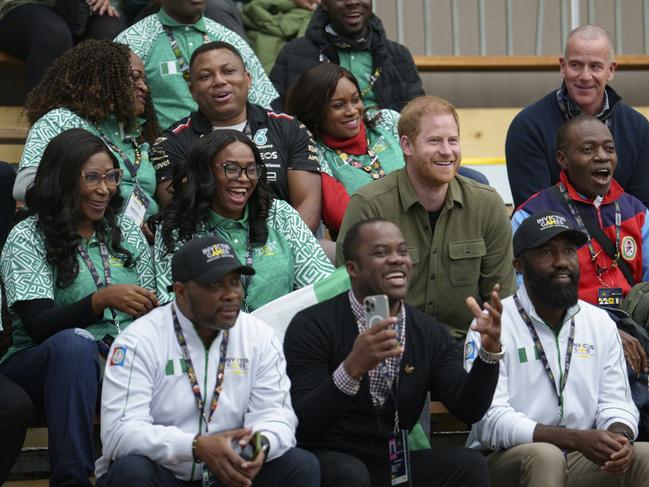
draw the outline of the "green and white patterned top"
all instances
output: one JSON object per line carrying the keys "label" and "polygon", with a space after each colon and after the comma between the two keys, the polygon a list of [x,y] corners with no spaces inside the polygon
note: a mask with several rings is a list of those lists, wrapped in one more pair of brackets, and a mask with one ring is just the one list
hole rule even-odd
{"label": "green and white patterned top", "polygon": [[[6,291],[8,305],[13,326],[13,345],[3,357],[3,361],[16,352],[34,345],[13,308],[15,302],[39,299],[52,299],[57,306],[64,306],[75,302],[96,291],[96,285],[82,258],[78,254],[79,270],[78,275],[71,285],[63,289],[56,286],[56,271],[47,259],[44,237],[37,225],[37,217],[33,216],[17,224],[9,234],[0,258],[0,270]],[[110,260],[111,279],[113,284],[135,284],[151,290],[155,290],[155,274],[150,249],[138,226],[131,219],[124,219],[120,227],[122,231],[122,246],[132,253],[135,265],[129,269],[125,267],[122,260],[111,255]],[[113,324],[110,310],[105,309],[103,318],[86,328],[98,340],[109,334],[115,337],[117,330]],[[99,249],[99,243],[94,236],[82,243],[86,248],[91,259],[103,280],[103,266]],[[134,317],[115,309],[122,329],[133,321]]]}
{"label": "green and white patterned top", "polygon": [[[252,266],[256,271],[247,290],[248,310],[252,311],[275,299],[291,292],[296,289],[312,284],[329,275],[335,270],[312,233],[294,209],[284,201],[275,199],[267,217],[268,237],[266,244],[262,247],[253,247]],[[216,235],[228,241],[233,247],[240,262],[245,264],[248,233],[248,214],[247,207],[241,220],[229,220],[211,211],[207,222],[203,223],[193,238],[211,235]],[[171,264],[172,254],[167,254],[160,230],[156,234],[153,254],[156,272],[158,298],[162,305],[172,299],[172,294],[166,289],[171,283]],[[182,245],[177,244],[176,250]]]}
{"label": "green and white patterned top", "polygon": [[[82,128],[99,137],[100,131],[112,142],[122,150],[131,161],[135,162],[135,150],[131,141],[135,141],[140,136],[142,119],[137,120],[141,123],[135,130],[126,131],[116,117],[112,114],[97,127],[87,120],[66,108],[58,108],[48,112],[39,119],[30,129],[20,162],[18,172],[32,172],[26,186],[31,186],[35,177],[33,169],[39,165],[46,147],[55,136],[69,129]],[[150,203],[146,213],[145,218],[157,213],[159,209],[154,197],[156,188],[156,180],[155,171],[149,159],[149,143],[139,144],[142,159],[136,176],[138,184],[148,198]],[[111,149],[124,172],[123,178],[120,184],[120,193],[126,205],[136,183],[119,154]]]}
{"label": "green and white patterned top", "polygon": [[210,19],[203,17],[194,25],[184,25],[172,19],[162,8],[158,13],[145,18],[119,34],[114,41],[126,44],[141,58],[145,67],[145,72],[161,128],[164,129],[196,110],[197,106],[191,95],[167,35],[163,29],[163,25],[170,27],[187,66],[194,50],[204,43],[205,35],[212,41],[224,41],[234,46],[239,52],[251,77],[252,82],[248,97],[249,102],[267,107],[278,95],[258,59],[247,43],[237,34]]}
{"label": "green and white patterned top", "polygon": [[[399,113],[388,109],[373,111],[370,117],[376,120],[375,124],[371,129],[367,127],[368,148],[375,153],[386,175],[403,167],[405,163],[399,142],[398,129]],[[342,183],[350,196],[360,188],[374,181],[371,174],[361,168],[352,166],[345,158],[340,156],[337,151],[324,144],[321,140],[317,139],[316,144],[322,172],[333,177]],[[347,158],[359,161],[364,165],[369,165],[371,160],[370,155],[352,156]]]}

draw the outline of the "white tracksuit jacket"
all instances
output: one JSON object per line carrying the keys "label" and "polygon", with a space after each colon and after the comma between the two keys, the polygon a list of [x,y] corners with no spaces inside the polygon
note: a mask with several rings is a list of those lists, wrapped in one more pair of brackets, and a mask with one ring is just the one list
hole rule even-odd
{"label": "white tracksuit jacket", "polygon": [[[96,476],[100,478],[107,470],[110,462],[130,454],[142,455],[169,469],[181,480],[198,480],[202,474],[202,466],[193,462],[191,444],[196,433],[209,434],[245,427],[262,432],[270,441],[269,460],[279,457],[296,444],[295,435],[297,420],[292,408],[289,391],[290,383],[285,370],[285,360],[282,347],[269,326],[242,311],[230,333],[222,392],[207,432],[201,420],[187,374],[182,352],[175,335],[170,303],[154,310],[134,322],[117,337],[108,355],[102,392],[101,423],[102,457],[96,462]],[[216,379],[222,333],[218,336],[207,351],[190,321],[176,308],[180,324],[186,339],[203,398],[207,418]]]}
{"label": "white tracksuit jacket", "polygon": [[[576,429],[606,429],[617,421],[630,427],[636,437],[639,417],[638,411],[632,400],[621,342],[616,326],[605,311],[581,300],[566,313],[566,317],[557,337],[554,332],[536,313],[523,284],[518,291],[521,304],[531,318],[547,356],[557,385],[552,386],[541,360],[536,358],[534,342],[527,326],[518,312],[512,296],[503,300],[501,340],[506,352],[500,367],[499,379],[490,408],[482,419],[473,426],[466,445],[471,448],[486,450],[498,450],[533,441],[533,434],[536,424],[561,425]],[[571,365],[564,393],[564,408],[562,416],[558,403],[559,380],[565,366],[565,357],[572,315],[575,319],[575,333]],[[465,346],[465,365],[468,370],[477,356],[480,339],[478,332],[469,332]]]}

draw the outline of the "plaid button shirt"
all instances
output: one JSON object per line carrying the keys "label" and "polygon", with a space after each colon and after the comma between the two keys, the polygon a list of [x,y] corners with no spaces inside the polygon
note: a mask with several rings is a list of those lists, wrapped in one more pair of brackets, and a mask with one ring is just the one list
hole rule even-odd
{"label": "plaid button shirt", "polygon": [[[401,360],[401,356],[395,356],[387,359],[368,372],[370,394],[375,407],[380,407],[385,401],[390,391],[393,381],[398,376]],[[344,393],[348,395],[356,395],[360,386],[360,381],[351,377],[345,368],[342,362],[334,372],[333,379],[336,386]],[[359,333],[361,333],[368,328],[365,319],[363,306],[356,298],[351,289],[349,292],[349,298],[353,314],[356,320]],[[397,339],[402,349],[405,348],[405,317],[406,319],[405,307],[401,301],[399,311],[397,317],[398,321],[395,325],[395,329],[397,333]]]}

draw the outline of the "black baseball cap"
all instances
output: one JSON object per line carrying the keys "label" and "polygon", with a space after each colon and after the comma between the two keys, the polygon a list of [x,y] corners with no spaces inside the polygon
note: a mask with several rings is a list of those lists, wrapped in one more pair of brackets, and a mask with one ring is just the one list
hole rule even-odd
{"label": "black baseball cap", "polygon": [[513,247],[514,257],[518,257],[526,250],[539,247],[558,235],[564,234],[573,240],[579,247],[587,242],[587,236],[581,231],[574,228],[569,220],[565,217],[552,210],[546,210],[536,213],[526,218],[517,229],[513,237]]}
{"label": "black baseball cap", "polygon": [[172,273],[172,282],[180,282],[193,281],[203,284],[210,284],[218,281],[229,272],[236,271],[242,274],[249,275],[255,274],[254,269],[239,262],[231,245],[223,239],[215,236],[208,236],[191,240],[184,244],[173,256],[171,265]]}

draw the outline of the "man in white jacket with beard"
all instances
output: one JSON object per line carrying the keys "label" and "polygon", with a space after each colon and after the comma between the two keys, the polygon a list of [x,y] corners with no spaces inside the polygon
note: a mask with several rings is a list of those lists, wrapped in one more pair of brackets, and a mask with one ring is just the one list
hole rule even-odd
{"label": "man in white jacket with beard", "polygon": [[[632,400],[620,338],[615,325],[606,312],[578,298],[579,267],[577,249],[587,241],[585,234],[573,228],[565,217],[552,211],[543,211],[527,217],[517,230],[513,238],[514,268],[523,275],[524,283],[514,295],[503,300],[501,342],[508,353],[501,364],[498,383],[491,406],[483,418],[473,426],[467,444],[471,448],[495,451],[488,456],[491,483],[500,487],[583,486],[646,486],[649,478],[649,443],[635,443],[639,414]],[[464,362],[470,369],[481,341],[472,331],[467,337]]]}
{"label": "man in white jacket with beard", "polygon": [[282,347],[268,325],[239,310],[245,289],[255,270],[238,262],[230,244],[218,237],[204,237],[187,242],[172,258],[174,301],[143,316],[117,337],[109,353],[103,385],[101,412],[101,434],[103,454],[96,464],[97,486],[204,486],[213,485],[269,487],[288,485],[317,487],[321,479],[316,458],[310,453],[295,447],[296,417],[292,409]]}

